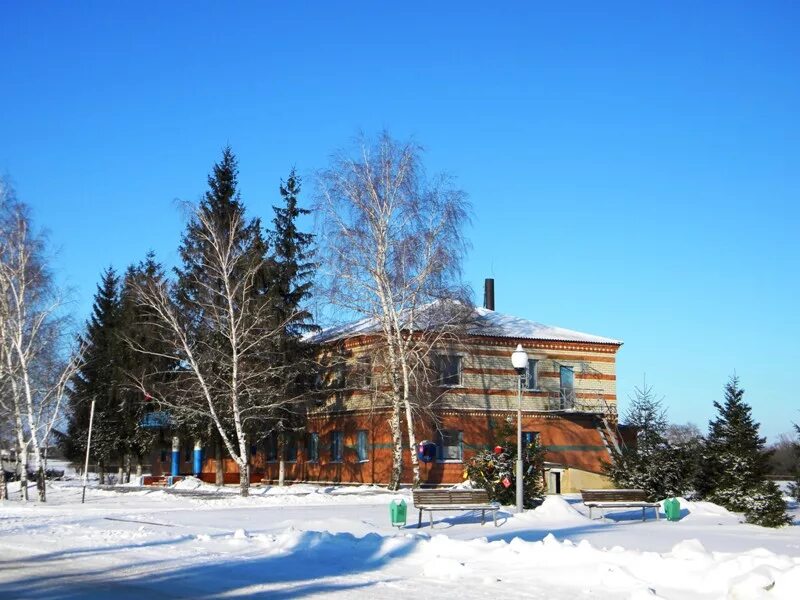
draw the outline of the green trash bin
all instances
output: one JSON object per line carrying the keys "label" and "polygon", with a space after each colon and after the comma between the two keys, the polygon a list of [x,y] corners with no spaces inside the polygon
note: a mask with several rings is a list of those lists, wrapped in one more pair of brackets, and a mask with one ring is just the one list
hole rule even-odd
{"label": "green trash bin", "polygon": [[679,501],[675,498],[669,498],[664,503],[664,510],[668,521],[676,521],[680,520],[680,505]]}
{"label": "green trash bin", "polygon": [[401,527],[406,526],[407,505],[404,499],[398,500],[400,501],[394,500],[390,503],[390,514],[392,526]]}

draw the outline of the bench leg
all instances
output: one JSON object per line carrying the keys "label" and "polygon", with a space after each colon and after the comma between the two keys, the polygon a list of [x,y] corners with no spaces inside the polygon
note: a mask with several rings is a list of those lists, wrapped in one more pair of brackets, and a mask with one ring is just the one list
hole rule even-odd
{"label": "bench leg", "polygon": [[642,507],[642,517],[643,523],[646,520],[645,507]]}
{"label": "bench leg", "polygon": [[654,506],[656,520],[658,521],[659,519],[659,508],[657,505],[655,508]]}
{"label": "bench leg", "polygon": [[589,506],[589,515],[591,521],[592,519],[592,508],[593,507]]}
{"label": "bench leg", "polygon": [[430,528],[433,529],[433,524],[432,511],[429,511],[429,514]]}
{"label": "bench leg", "polygon": [[492,513],[494,525],[496,528],[498,525],[496,515],[497,511],[493,509]]}
{"label": "bench leg", "polygon": [[420,508],[419,513],[418,528],[420,528],[421,527],[422,513],[423,512]]}
{"label": "bench leg", "polygon": [[482,516],[481,525],[483,526],[485,523],[485,510],[482,510]]}

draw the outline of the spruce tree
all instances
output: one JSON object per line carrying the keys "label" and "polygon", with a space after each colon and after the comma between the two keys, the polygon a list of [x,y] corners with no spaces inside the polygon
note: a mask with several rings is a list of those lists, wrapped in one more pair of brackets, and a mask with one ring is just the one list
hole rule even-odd
{"label": "spruce tree", "polygon": [[649,501],[657,501],[672,496],[684,495],[687,482],[688,466],[681,453],[667,441],[668,421],[660,399],[656,397],[652,387],[645,382],[642,388],[635,388],[631,404],[625,416],[625,423],[637,432],[636,444],[626,447],[615,453],[612,463],[606,465],[606,472],[618,488],[641,489],[647,492]]}
{"label": "spruce tree", "polygon": [[265,291],[271,305],[271,314],[276,328],[280,328],[281,334],[276,340],[273,359],[282,365],[273,384],[280,388],[286,401],[276,412],[271,421],[278,436],[279,456],[282,464],[279,478],[282,482],[287,439],[302,429],[304,416],[302,410],[305,386],[309,383],[305,375],[311,371],[309,366],[313,359],[313,348],[301,339],[303,334],[318,330],[306,305],[311,295],[312,280],[315,266],[313,259],[313,235],[299,230],[297,219],[311,212],[297,205],[302,183],[293,168],[286,182],[282,182],[279,190],[283,201],[281,206],[274,206],[273,230],[268,234],[272,253],[265,262],[267,266],[266,272]]}
{"label": "spruce tree", "polygon": [[[490,500],[506,505],[516,505],[516,466],[517,454],[516,433],[514,427],[508,423],[503,423],[498,427],[496,439],[499,447],[478,451],[465,465],[465,476],[474,484],[488,491]],[[544,451],[537,438],[532,443],[524,445],[523,453],[523,504],[525,508],[533,508],[539,504],[546,492],[544,477]]]}
{"label": "spruce tree", "polygon": [[697,488],[707,498],[732,510],[745,513],[748,522],[774,527],[788,523],[785,503],[776,485],[766,479],[769,469],[769,454],[765,449],[766,439],[759,436],[759,424],[754,421],[751,415],[751,408],[744,400],[744,390],[739,387],[739,378],[733,375],[725,387],[725,403],[714,402],[719,415],[710,422],[704,455],[704,462]]}
{"label": "spruce tree", "polygon": [[[267,266],[263,263],[268,248],[257,219],[248,220],[238,190],[238,163],[231,149],[227,147],[208,178],[208,189],[187,226],[180,248],[182,263],[176,270],[177,280],[174,291],[174,299],[188,342],[194,350],[194,358],[207,379],[205,388],[197,386],[195,366],[193,372],[176,373],[178,393],[172,399],[181,430],[203,438],[214,428],[234,445],[227,447],[239,464],[241,495],[247,495],[249,484],[249,465],[247,457],[251,445],[264,430],[265,418],[261,407],[272,403],[271,390],[263,384],[264,373],[271,372],[273,350],[267,343],[272,324],[267,317]],[[247,331],[253,342],[228,336],[232,327]],[[227,319],[238,313],[235,324]],[[209,411],[209,403],[216,404],[213,413]],[[239,295],[247,289],[246,297]]]}
{"label": "spruce tree", "polygon": [[149,307],[141,303],[137,295],[137,290],[150,285],[161,285],[165,277],[163,267],[156,261],[154,253],[149,252],[143,261],[128,268],[123,279],[120,302],[120,332],[123,342],[120,359],[126,378],[120,394],[120,407],[123,416],[119,435],[124,439],[127,453],[136,466],[136,475],[140,476],[142,463],[157,441],[158,430],[142,426],[147,413],[159,409],[152,400],[154,395],[160,397],[169,393],[167,387],[171,382],[177,365],[175,360],[169,357],[170,349],[162,341],[156,330],[157,322]]}
{"label": "spruce tree", "polygon": [[789,485],[789,492],[792,497],[800,503],[800,426],[796,424],[794,426],[797,436],[797,440],[794,444],[795,464],[793,472],[793,480]]}
{"label": "spruce tree", "polygon": [[118,432],[120,419],[119,402],[120,364],[121,345],[119,335],[120,313],[119,278],[110,266],[103,274],[95,296],[92,314],[80,339],[85,346],[85,361],[73,379],[69,396],[69,412],[66,437],[63,442],[67,457],[76,462],[80,462],[85,454],[89,425],[91,402],[95,399],[95,409],[91,455],[98,463],[102,483],[104,475],[104,467],[112,460],[119,458],[123,450]]}

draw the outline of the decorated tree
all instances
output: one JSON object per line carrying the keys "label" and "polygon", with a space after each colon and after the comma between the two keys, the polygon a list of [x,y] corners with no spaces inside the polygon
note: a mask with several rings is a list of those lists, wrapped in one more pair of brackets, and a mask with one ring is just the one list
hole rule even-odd
{"label": "decorated tree", "polygon": [[[498,446],[480,451],[466,463],[465,475],[473,484],[486,490],[491,500],[506,505],[516,505],[516,471],[517,449],[514,428],[506,422],[498,430]],[[524,444],[523,457],[523,504],[525,508],[534,508],[545,494],[544,473],[544,452],[539,443],[537,438],[530,443]]]}

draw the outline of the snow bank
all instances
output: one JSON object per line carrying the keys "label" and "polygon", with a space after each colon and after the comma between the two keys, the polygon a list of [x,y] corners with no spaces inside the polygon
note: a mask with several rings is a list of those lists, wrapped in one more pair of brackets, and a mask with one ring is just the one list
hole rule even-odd
{"label": "snow bank", "polygon": [[591,521],[588,518],[577,510],[561,496],[547,496],[541,505],[532,510],[528,510],[521,515],[514,515],[515,521],[524,522],[549,522],[560,523],[573,521],[587,523]]}

